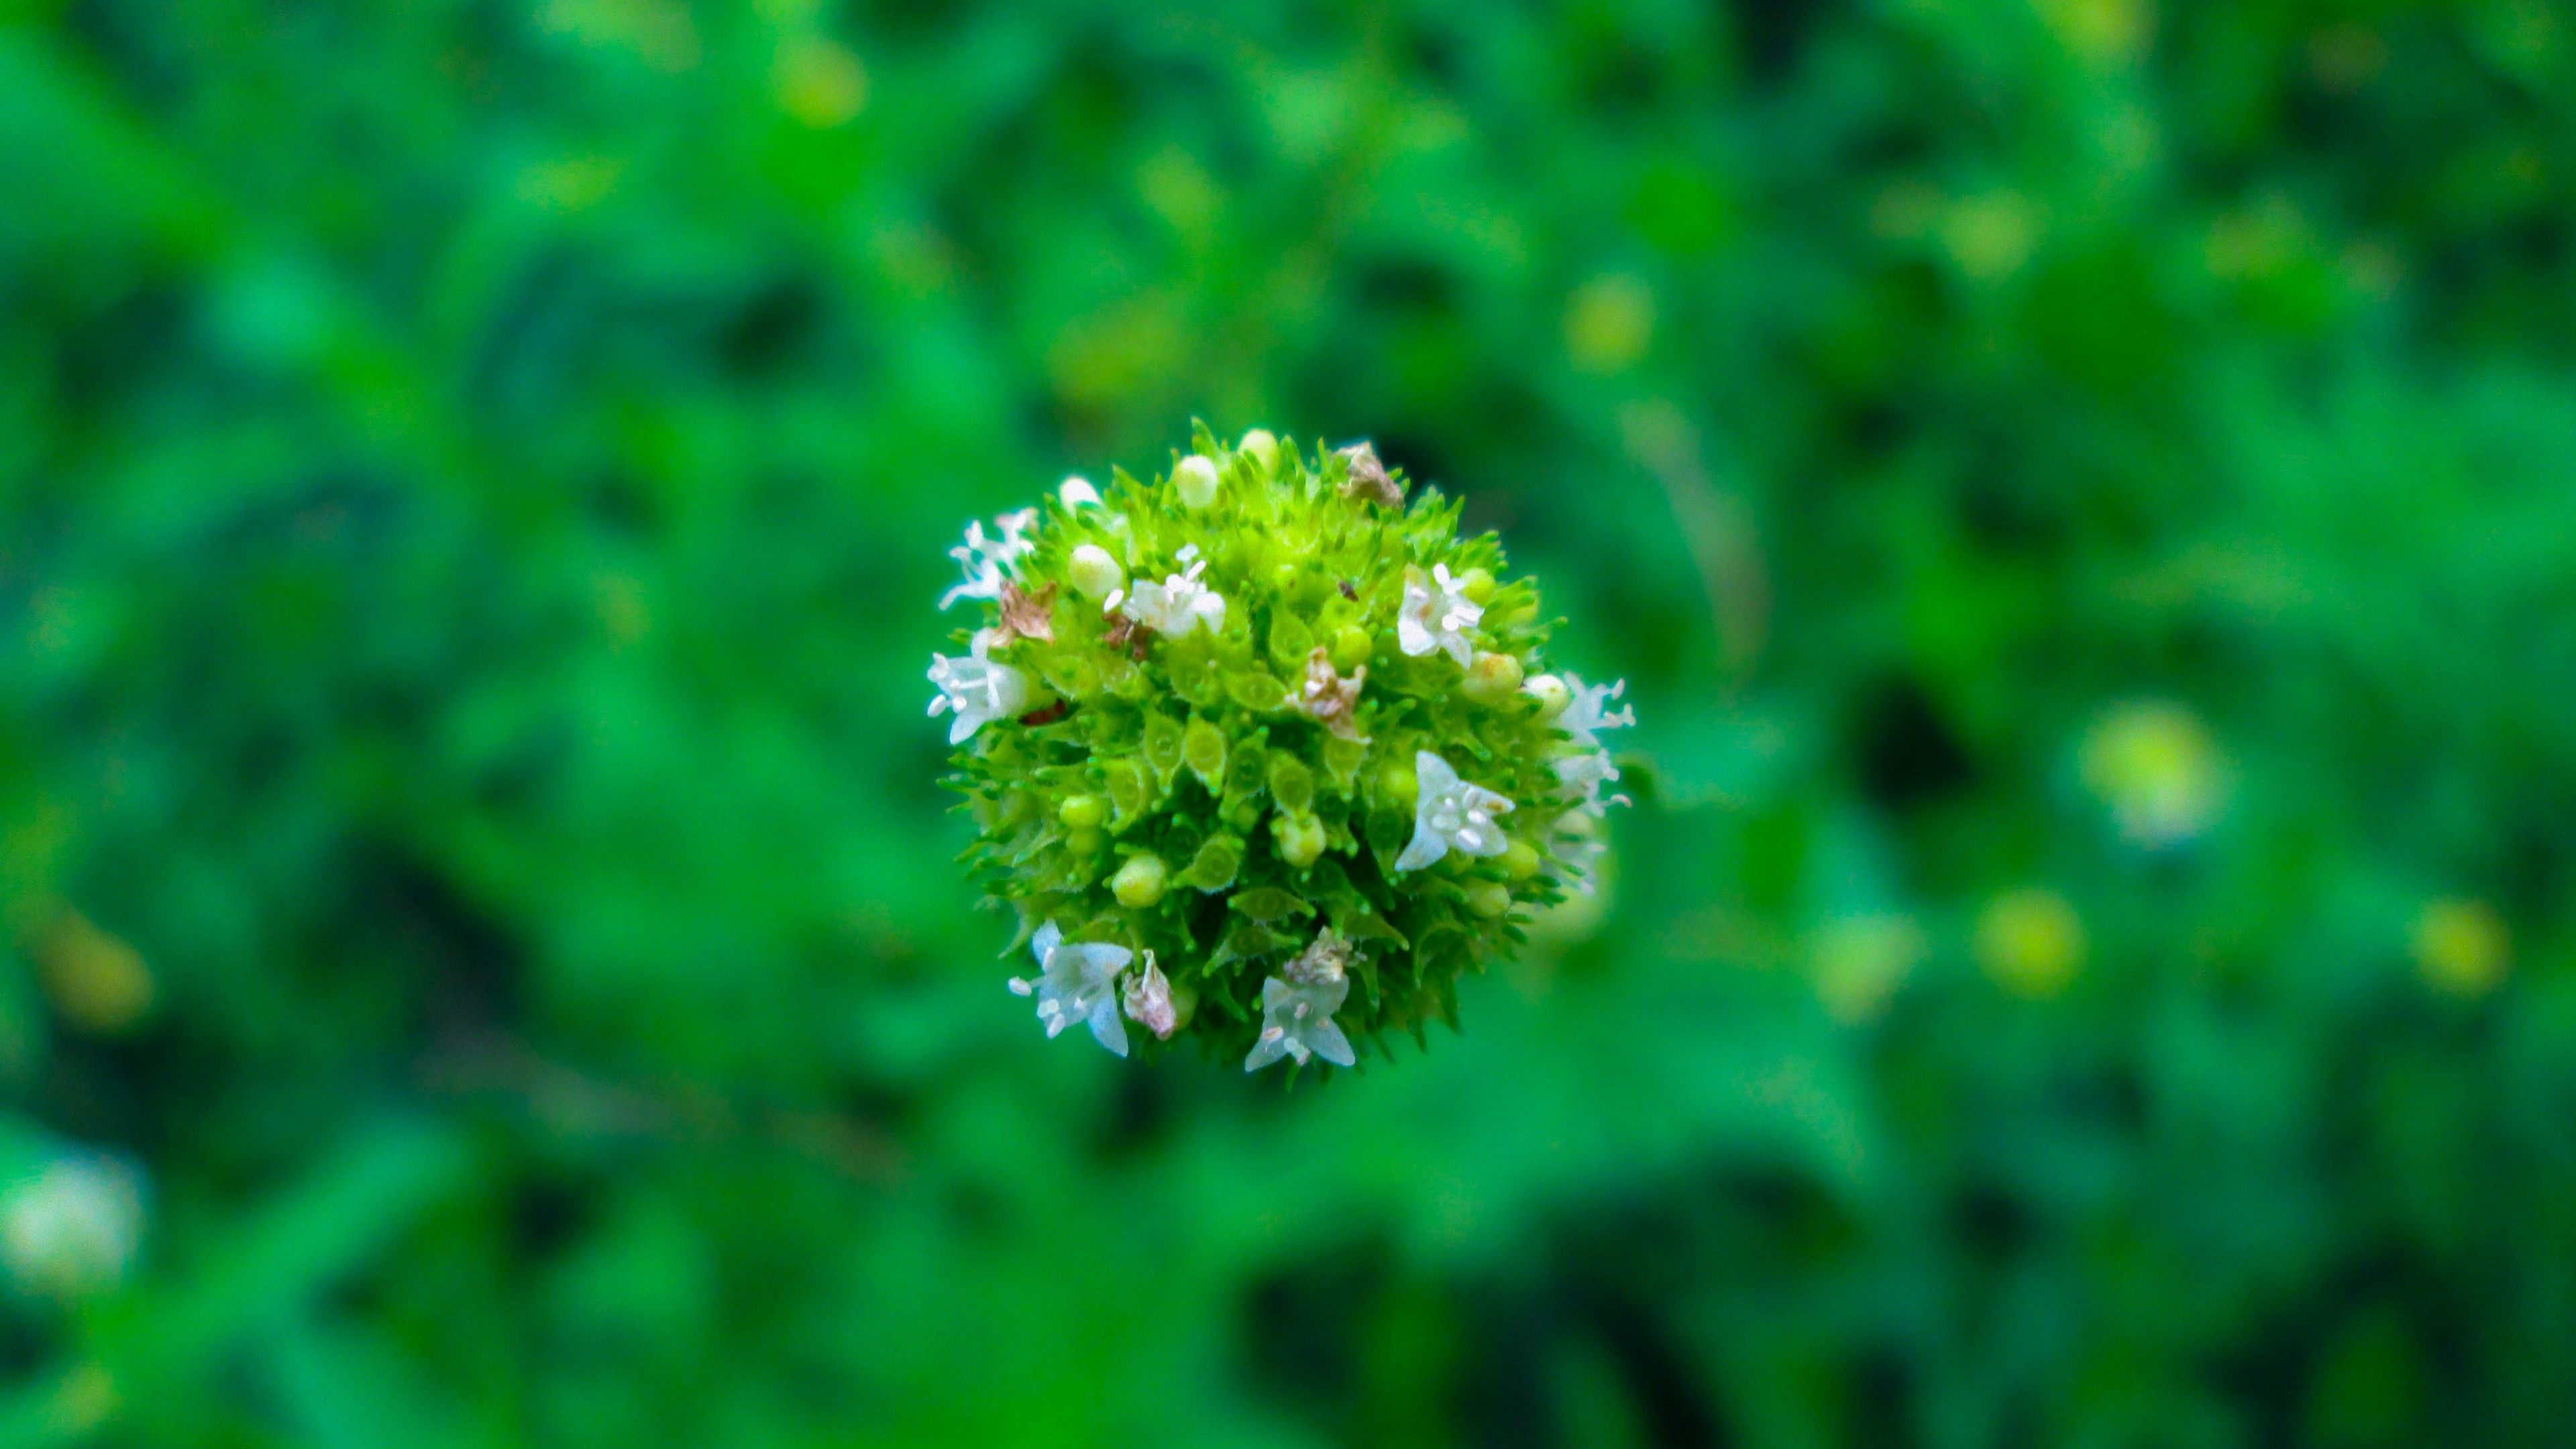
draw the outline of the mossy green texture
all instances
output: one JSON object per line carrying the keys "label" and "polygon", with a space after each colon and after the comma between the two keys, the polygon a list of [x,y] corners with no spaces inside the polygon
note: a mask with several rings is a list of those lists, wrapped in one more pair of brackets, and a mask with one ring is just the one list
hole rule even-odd
{"label": "mossy green texture", "polygon": [[[1230,449],[1200,426],[1190,451],[1151,481],[1117,471],[1094,503],[1087,488],[1049,499],[1031,525],[1003,597],[981,603],[983,617],[954,637],[1029,681],[1020,714],[988,721],[958,747],[952,779],[980,832],[967,855],[1021,923],[1014,952],[1049,920],[1071,941],[1114,943],[1151,956],[1192,1009],[1174,1032],[1223,1055],[1244,1056],[1263,1032],[1263,985],[1329,929],[1349,944],[1350,994],[1335,1017],[1363,1054],[1456,1015],[1458,979],[1513,949],[1531,912],[1562,898],[1565,872],[1533,869],[1570,802],[1557,763],[1584,747],[1553,721],[1558,701],[1519,686],[1545,673],[1548,627],[1535,582],[1510,578],[1498,538],[1460,535],[1460,503],[1428,489],[1403,504],[1400,474],[1372,489],[1352,482],[1354,455],[1257,435]],[[1513,806],[1495,817],[1508,843],[1490,855],[1453,850],[1423,869],[1397,867],[1417,832],[1416,758],[1425,751]],[[1399,626],[1409,577],[1418,585],[1441,570],[1484,599],[1467,636],[1470,664],[1439,647],[1408,655]],[[1158,633],[1121,608],[1138,587],[1192,578],[1223,601],[1222,618]],[[1361,683],[1346,720],[1310,705],[1310,668]],[[1123,578],[1104,596],[1098,556],[1086,549],[1105,551]],[[1193,456],[1216,469],[1211,500]]]}

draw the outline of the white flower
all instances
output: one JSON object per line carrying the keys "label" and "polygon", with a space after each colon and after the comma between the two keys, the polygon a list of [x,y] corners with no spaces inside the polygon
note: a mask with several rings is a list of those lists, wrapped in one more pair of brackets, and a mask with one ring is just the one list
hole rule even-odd
{"label": "white flower", "polygon": [[989,649],[997,638],[994,630],[980,630],[974,637],[968,657],[934,656],[927,677],[942,693],[930,703],[928,714],[933,717],[952,709],[957,713],[948,741],[955,746],[971,738],[983,725],[997,719],[1014,718],[1029,711],[1030,691],[1026,676],[1012,666],[989,659]]}
{"label": "white flower", "polygon": [[1559,796],[1572,806],[1555,822],[1549,836],[1558,876],[1579,893],[1591,894],[1598,860],[1608,849],[1599,836],[1598,823],[1606,817],[1608,806],[1631,804],[1626,796],[1605,793],[1606,786],[1622,778],[1598,736],[1602,730],[1633,726],[1634,712],[1631,706],[1612,711],[1607,706],[1624,693],[1624,681],[1605,686],[1585,686],[1579,676],[1568,674],[1563,685],[1568,701],[1556,721],[1576,749],[1552,762],[1559,779]]}
{"label": "white flower", "polygon": [[1585,686],[1578,675],[1568,674],[1564,677],[1571,701],[1556,721],[1558,726],[1586,746],[1599,748],[1598,731],[1608,728],[1633,726],[1635,722],[1633,707],[1624,707],[1613,713],[1606,709],[1608,703],[1621,697],[1626,687],[1624,680],[1605,686]]}
{"label": "white flower", "polygon": [[134,1168],[119,1159],[87,1153],[66,1153],[11,1187],[0,1201],[0,1259],[21,1284],[38,1292],[65,1298],[82,1296],[116,1286],[128,1273],[138,1249],[143,1223],[142,1185]]}
{"label": "white flower", "polygon": [[1119,1017],[1120,997],[1119,976],[1134,956],[1128,948],[1105,943],[1064,943],[1057,923],[1048,920],[1033,936],[1032,949],[1043,970],[1037,982],[1015,977],[1008,983],[1014,994],[1037,996],[1036,1016],[1045,1023],[1050,1040],[1076,1021],[1086,1021],[1097,1041],[1116,1056],[1127,1056],[1128,1046],[1124,1027]]}
{"label": "white flower", "polygon": [[1396,872],[1419,870],[1437,862],[1453,849],[1470,856],[1489,857],[1505,853],[1509,842],[1495,818],[1516,808],[1513,801],[1493,791],[1463,781],[1441,756],[1421,750],[1416,757],[1418,783],[1416,829],[1411,843],[1395,863]]}
{"label": "white flower", "polygon": [[991,600],[999,598],[1003,582],[1014,574],[1019,560],[1035,550],[1037,544],[1027,536],[1038,520],[1036,510],[1028,509],[998,517],[1001,537],[987,538],[980,521],[970,521],[964,542],[948,553],[960,562],[965,580],[942,597],[939,607],[944,611],[961,599]]}
{"label": "white flower", "polygon": [[1466,597],[1444,563],[1427,576],[1418,566],[1407,566],[1398,623],[1398,641],[1403,654],[1419,657],[1444,649],[1463,669],[1472,663],[1473,647],[1469,632],[1479,623],[1483,609]]}
{"label": "white flower", "polygon": [[1070,475],[1059,484],[1058,495],[1063,506],[1068,512],[1091,506],[1100,506],[1102,499],[1098,491],[1088,480],[1078,475]]}
{"label": "white flower", "polygon": [[1183,505],[1194,512],[1204,510],[1214,503],[1219,489],[1220,479],[1214,463],[1205,456],[1193,454],[1178,461],[1172,476],[1173,483]]}
{"label": "white flower", "polygon": [[[1140,582],[1123,598],[1123,611],[1131,618],[1162,635],[1176,638],[1203,624],[1211,633],[1222,632],[1228,606],[1222,595],[1208,588],[1201,580],[1207,566],[1193,544],[1182,549],[1180,559],[1187,567],[1187,573],[1168,575],[1162,583]],[[1122,607],[1121,597],[1113,593],[1106,607],[1114,610]]]}
{"label": "white flower", "polygon": [[1585,686],[1578,675],[1565,675],[1565,687],[1569,702],[1556,721],[1577,746],[1576,752],[1554,760],[1562,798],[1575,802],[1575,808],[1596,820],[1603,817],[1609,804],[1630,804],[1625,796],[1603,794],[1605,786],[1622,778],[1619,771],[1610,761],[1598,734],[1605,729],[1634,726],[1633,707],[1610,711],[1607,704],[1624,694],[1624,680],[1607,686]]}
{"label": "white flower", "polygon": [[1349,987],[1346,967],[1351,945],[1327,926],[1307,950],[1263,984],[1264,1026],[1244,1065],[1249,1073],[1287,1056],[1302,1066],[1313,1056],[1346,1068],[1355,1064],[1355,1053],[1346,1035],[1331,1018],[1346,999]]}
{"label": "white flower", "polygon": [[1607,853],[1607,844],[1600,839],[1592,817],[1575,810],[1559,818],[1549,842],[1554,859],[1554,875],[1577,894],[1590,895],[1595,893],[1598,861]]}
{"label": "white flower", "polygon": [[1143,969],[1130,979],[1124,987],[1122,1004],[1126,1016],[1142,1024],[1159,1039],[1168,1040],[1178,1025],[1178,1015],[1169,982],[1156,965],[1152,951],[1145,954]]}
{"label": "white flower", "polygon": [[1574,809],[1594,819],[1604,818],[1608,805],[1631,803],[1625,795],[1604,795],[1604,787],[1621,779],[1620,773],[1603,750],[1590,749],[1556,759],[1553,764],[1560,781],[1560,797],[1572,803]]}

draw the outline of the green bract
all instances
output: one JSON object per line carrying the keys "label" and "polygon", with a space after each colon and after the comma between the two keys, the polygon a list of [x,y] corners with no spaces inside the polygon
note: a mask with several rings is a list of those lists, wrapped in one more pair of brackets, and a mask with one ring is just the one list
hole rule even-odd
{"label": "green bract", "polygon": [[942,604],[978,603],[984,615],[954,656],[934,656],[932,714],[952,713],[957,787],[980,832],[968,856],[1017,910],[1039,971],[1011,986],[1035,998],[1050,1036],[1078,1023],[1123,1056],[1133,1023],[1158,1040],[1187,1034],[1256,1068],[1283,1057],[1351,1065],[1360,1046],[1455,1017],[1457,978],[1512,947],[1529,913],[1588,883],[1614,769],[1597,733],[1631,719],[1607,708],[1620,691],[1545,673],[1546,626],[1534,582],[1510,579],[1496,538],[1458,536],[1459,506],[1430,490],[1407,507],[1402,483],[1363,445],[1311,457],[1258,429],[1229,450],[1200,427],[1192,450],[1152,483],[1117,472],[1105,494],[1072,479],[1045,506],[972,527],[955,553],[967,575]]}

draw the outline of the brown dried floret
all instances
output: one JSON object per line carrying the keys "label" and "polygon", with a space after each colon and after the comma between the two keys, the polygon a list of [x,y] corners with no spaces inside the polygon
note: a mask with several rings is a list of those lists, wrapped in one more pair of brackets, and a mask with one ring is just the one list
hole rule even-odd
{"label": "brown dried floret", "polygon": [[1354,954],[1353,943],[1340,935],[1329,925],[1322,928],[1313,942],[1283,968],[1281,974],[1289,982],[1300,985],[1324,984],[1344,979]]}
{"label": "brown dried floret", "polygon": [[1325,725],[1333,733],[1347,740],[1365,741],[1356,729],[1355,708],[1368,671],[1364,664],[1346,679],[1334,670],[1328,651],[1319,646],[1309,654],[1305,677],[1300,688],[1290,696],[1290,703]]}
{"label": "brown dried floret", "polygon": [[1103,636],[1103,643],[1113,651],[1125,650],[1133,660],[1142,661],[1146,656],[1148,643],[1153,631],[1135,619],[1123,613],[1112,614]]}
{"label": "brown dried floret", "polygon": [[1362,442],[1337,450],[1348,462],[1348,473],[1339,490],[1345,498],[1364,498],[1389,508],[1401,508],[1404,503],[1404,492],[1379,459],[1370,443]]}
{"label": "brown dried floret", "polygon": [[1017,583],[1005,582],[998,600],[1001,627],[1007,635],[1053,643],[1052,607],[1059,587],[1052,581],[1034,593],[1023,590]]}

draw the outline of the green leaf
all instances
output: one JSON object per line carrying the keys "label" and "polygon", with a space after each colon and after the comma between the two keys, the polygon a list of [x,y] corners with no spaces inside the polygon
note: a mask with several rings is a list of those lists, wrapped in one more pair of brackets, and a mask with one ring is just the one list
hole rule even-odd
{"label": "green leaf", "polygon": [[1149,711],[1145,717],[1143,746],[1145,759],[1155,773],[1161,790],[1168,795],[1175,783],[1184,760],[1184,731],[1180,723],[1158,711]]}
{"label": "green leaf", "polygon": [[1268,758],[1268,786],[1271,796],[1282,810],[1292,814],[1302,814],[1312,810],[1314,782],[1313,772],[1301,761],[1283,749],[1270,751]]}
{"label": "green leaf", "polygon": [[1223,891],[1233,885],[1244,860],[1244,845],[1241,839],[1228,833],[1210,836],[1200,847],[1180,879],[1206,893]]}
{"label": "green leaf", "polygon": [[1181,747],[1181,759],[1212,795],[1223,796],[1229,745],[1225,733],[1205,716],[1194,716],[1188,724]]}
{"label": "green leaf", "polygon": [[1229,901],[1230,908],[1253,920],[1266,923],[1276,921],[1292,915],[1311,916],[1316,911],[1313,906],[1287,891],[1274,887],[1259,887],[1236,893]]}

